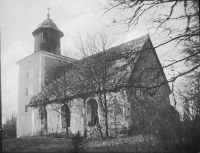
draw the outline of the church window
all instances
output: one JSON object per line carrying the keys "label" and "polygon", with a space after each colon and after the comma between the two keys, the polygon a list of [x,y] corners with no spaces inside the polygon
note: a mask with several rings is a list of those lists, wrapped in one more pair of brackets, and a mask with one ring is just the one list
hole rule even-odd
{"label": "church window", "polygon": [[28,87],[26,87],[26,91],[25,95],[28,95]]}
{"label": "church window", "polygon": [[42,32],[42,42],[47,42],[48,40],[48,33],[46,32]]}
{"label": "church window", "polygon": [[25,108],[25,112],[28,112],[28,107],[26,103]]}
{"label": "church window", "polygon": [[[67,125],[68,125],[69,128],[70,126],[70,119],[69,110],[67,111],[64,105],[61,107],[61,118],[62,128],[66,128]],[[66,116],[68,118],[67,121],[68,124],[66,125]],[[68,112],[68,113],[67,114],[67,112]]]}
{"label": "church window", "polygon": [[91,105],[87,105],[87,121],[89,125],[91,122]]}
{"label": "church window", "polygon": [[25,94],[26,96],[29,95],[33,94],[33,85],[29,85],[31,86],[27,86],[26,89]]}
{"label": "church window", "polygon": [[27,80],[33,78],[33,69],[30,69],[30,70],[26,72],[26,78]]}
{"label": "church window", "polygon": [[87,122],[88,126],[95,126],[97,123],[97,102],[93,99],[92,99],[88,101],[87,104]]}
{"label": "church window", "polygon": [[46,129],[47,127],[47,111],[45,107],[41,107],[40,110],[41,124],[41,129]]}

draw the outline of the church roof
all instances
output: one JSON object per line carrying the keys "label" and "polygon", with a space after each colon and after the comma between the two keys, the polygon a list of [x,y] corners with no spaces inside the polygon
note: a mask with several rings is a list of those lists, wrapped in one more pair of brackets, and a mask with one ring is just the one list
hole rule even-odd
{"label": "church roof", "polygon": [[51,28],[59,32],[62,38],[62,36],[64,36],[63,32],[60,30],[58,28],[55,23],[54,23],[52,19],[48,18],[46,19],[39,25],[35,31],[33,31],[33,36],[39,29],[50,28]]}
{"label": "church roof", "polygon": [[[149,34],[139,38],[109,49],[103,52],[98,53],[76,61],[68,65],[66,76],[67,80],[67,84],[71,87],[66,90],[67,91],[66,95],[59,95],[54,92],[53,93],[49,92],[55,87],[52,83],[46,88],[45,93],[43,91],[33,97],[30,102],[28,106],[37,106],[41,101],[41,99],[46,103],[54,102],[62,99],[66,99],[71,100],[82,96],[99,92],[98,85],[94,84],[95,77],[99,79],[99,83],[103,83],[103,73],[102,68],[103,70],[102,64],[106,64],[107,78],[106,87],[105,87],[107,91],[115,92],[120,89],[127,85],[130,77],[134,69],[134,67],[145,46],[147,46],[150,42]],[[63,78],[59,78],[57,83],[62,85]],[[91,90],[91,85],[93,87]],[[83,78],[86,77],[87,79]]]}

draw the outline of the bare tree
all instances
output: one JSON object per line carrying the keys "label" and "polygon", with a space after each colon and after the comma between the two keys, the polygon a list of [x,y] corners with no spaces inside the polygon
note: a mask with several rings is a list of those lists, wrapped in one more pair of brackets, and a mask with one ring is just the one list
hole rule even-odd
{"label": "bare tree", "polygon": [[[179,89],[176,94],[175,99],[177,103],[181,101],[180,103],[183,109],[182,118],[181,122],[178,124],[174,124],[173,126],[169,124],[170,129],[173,131],[173,136],[169,136],[172,137],[171,142],[176,149],[184,150],[186,152],[197,152],[200,148],[199,149],[200,143],[200,138],[199,134],[200,128],[200,111],[199,113],[200,108],[199,89],[200,89],[199,74],[199,69],[196,69],[193,74],[186,76],[189,83],[183,88],[185,89]],[[168,133],[166,129],[165,132],[160,135],[166,135],[164,133]]]}
{"label": "bare tree", "polygon": [[[108,73],[109,65],[106,60],[106,56],[104,52],[109,48],[110,48],[113,42],[113,40],[108,32],[104,31],[106,30],[104,29],[101,30],[96,32],[92,34],[81,35],[79,32],[79,36],[75,40],[75,44],[77,48],[82,54],[83,58],[84,57],[83,61],[84,65],[81,66],[80,63],[82,64],[82,62],[80,62],[78,66],[81,67],[81,71],[78,71],[78,73],[86,74],[87,72],[86,80],[88,80],[89,85],[90,89],[89,89],[91,93],[96,92],[95,94],[97,95],[99,101],[100,107],[103,113],[105,120],[106,137],[108,137],[109,136],[108,131],[108,111],[106,89],[107,80],[109,80],[110,74]],[[101,135],[102,135],[101,128],[98,120],[97,125],[98,127]],[[99,56],[98,57],[98,53],[103,53]],[[86,58],[90,56],[94,58]],[[98,118],[97,113],[96,116]]]}
{"label": "bare tree", "polygon": [[185,91],[179,91],[179,95],[183,103],[182,103],[185,115],[189,117],[189,119],[195,120],[195,117],[198,117],[200,114],[200,78],[200,74],[199,70],[197,71],[195,71],[195,73],[189,76],[188,75],[189,84],[186,88],[185,86]]}
{"label": "bare tree", "polygon": [[[162,105],[162,110],[164,106],[169,105],[169,101],[164,101],[168,95],[170,91],[168,85],[166,85],[166,79],[163,72],[159,62],[156,58],[155,54],[151,46],[151,43],[147,41],[145,37],[140,39],[142,40],[144,39],[142,46],[142,50],[135,49],[134,51],[130,49],[128,44],[124,45],[128,48],[120,47],[112,48],[107,51],[105,45],[104,41],[106,37],[101,35],[103,33],[100,33],[100,41],[96,40],[97,36],[93,37],[89,37],[88,34],[85,40],[80,36],[78,41],[77,46],[84,56],[87,56],[92,53],[97,54],[83,59],[82,62],[77,62],[79,63],[80,71],[77,73],[88,74],[84,76],[88,83],[87,87],[91,94],[97,95],[99,99],[99,103],[105,119],[105,123],[106,135],[108,138],[108,118],[110,111],[110,105],[108,100],[108,94],[118,92],[122,89],[127,89],[129,98],[136,94],[132,92],[138,89],[142,90],[146,93],[153,95],[159,90],[162,90],[162,92],[157,92],[163,96],[163,102],[158,105]],[[138,39],[137,45],[134,43],[137,47],[140,44]],[[137,107],[132,106],[133,112]],[[148,96],[145,97],[143,96],[144,99],[148,99]],[[133,77],[129,79],[126,77],[130,76]],[[137,63],[135,63],[138,59],[139,57],[140,59]],[[159,101],[155,97],[154,101]],[[147,57],[150,61],[146,62]],[[155,105],[159,103],[157,102],[153,104]],[[134,67],[134,73],[132,72]],[[113,116],[117,117],[117,114]],[[98,48],[100,44],[100,49]],[[130,81],[125,80],[127,79]],[[123,50],[120,49],[123,48]]]}
{"label": "bare tree", "polygon": [[3,139],[10,138],[16,138],[17,134],[16,131],[17,133],[17,119],[16,112],[12,112],[12,115],[6,119],[6,121],[2,126],[2,137]]}
{"label": "bare tree", "polygon": [[44,78],[44,83],[40,92],[40,93],[32,97],[31,101],[34,102],[32,106],[37,105],[39,106],[41,111],[40,116],[42,118],[46,118],[46,107],[47,105],[51,106],[52,109],[60,114],[65,117],[66,129],[66,137],[70,136],[69,135],[68,132],[69,132],[68,128],[70,125],[70,108],[72,108],[73,104],[72,105],[71,100],[67,100],[66,98],[71,95],[74,89],[72,87],[72,80],[70,81],[69,73],[65,73],[68,71],[69,67],[69,63],[65,61],[57,60],[48,61],[50,62],[43,69]]}
{"label": "bare tree", "polygon": [[[155,95],[152,101],[156,101],[152,104],[157,105],[158,101],[163,102],[158,105],[159,107],[154,111],[160,111],[168,104],[165,100],[169,93],[169,88],[166,84],[166,79],[151,43],[149,37],[145,36],[138,39],[116,47],[109,48],[111,44],[107,36],[108,34],[101,31],[93,36],[88,34],[87,37],[79,37],[77,41],[77,47],[86,57],[80,60],[58,66],[61,68],[52,66],[48,64],[50,72],[55,75],[46,75],[45,80],[47,86],[43,89],[41,93],[44,98],[39,98],[44,100],[44,104],[48,103],[58,102],[65,103],[69,108],[71,100],[82,97],[85,108],[85,100],[89,97],[97,97],[100,109],[104,118],[105,132],[107,138],[109,135],[109,129],[108,118],[111,106],[108,99],[110,93],[116,93],[121,91],[119,90],[126,90],[129,103],[130,102],[135,101],[140,105],[140,100],[138,100],[136,95],[138,88],[140,93],[144,92],[143,101],[147,101]],[[96,114],[98,128],[101,136],[102,136],[102,128],[99,123],[98,115]],[[138,108],[133,105],[132,108],[132,113]],[[116,103],[114,103],[114,110],[118,109]],[[139,106],[137,107],[145,107],[150,108],[150,105]],[[152,97],[144,96],[150,94]],[[92,52],[96,55],[91,55]],[[118,115],[115,112],[115,117]],[[156,92],[159,96],[157,97]]]}
{"label": "bare tree", "polygon": [[[124,118],[125,120],[125,113],[124,115],[125,110],[125,106],[124,101],[120,98],[122,97],[118,98],[116,96],[112,96],[112,94],[109,94],[107,95],[113,99],[109,99],[108,108],[108,118],[109,124],[110,136],[111,134],[114,135],[116,138],[120,132],[125,132],[125,131],[126,130],[122,128],[125,128],[125,123]],[[121,130],[125,130],[123,131]]]}
{"label": "bare tree", "polygon": [[[195,0],[186,0],[182,1],[174,0],[169,0],[165,1],[161,0],[146,1],[140,0],[110,0],[107,5],[103,9],[105,14],[110,12],[114,12],[113,21],[110,26],[122,25],[126,28],[125,32],[129,31],[131,28],[135,28],[137,26],[144,26],[144,23],[150,25],[149,30],[152,37],[156,36],[155,40],[159,43],[154,47],[156,48],[169,45],[168,49],[178,53],[181,49],[182,58],[171,60],[169,64],[162,67],[166,68],[181,62],[193,61],[193,65],[190,65],[189,69],[178,73],[169,80],[169,82],[173,82],[179,77],[192,72],[200,66],[199,59],[200,54],[199,47],[199,29],[199,1]],[[173,47],[173,49],[169,49]]]}
{"label": "bare tree", "polygon": [[8,102],[7,104],[3,104],[2,107],[2,119],[3,121],[7,119],[8,117],[8,107],[9,109]]}

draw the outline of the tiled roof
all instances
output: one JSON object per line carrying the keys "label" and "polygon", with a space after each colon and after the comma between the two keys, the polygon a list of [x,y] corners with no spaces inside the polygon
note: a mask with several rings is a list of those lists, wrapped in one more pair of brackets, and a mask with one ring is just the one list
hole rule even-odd
{"label": "tiled roof", "polygon": [[[128,83],[130,77],[135,64],[138,58],[141,53],[142,49],[146,41],[150,40],[149,35],[144,36],[139,38],[131,41],[109,49],[103,52],[98,53],[76,61],[68,65],[66,76],[68,85],[71,85],[71,88],[67,88],[67,92],[66,95],[60,95],[49,92],[53,86],[53,84],[48,85],[46,89],[45,94],[43,91],[33,97],[30,102],[28,106],[35,106],[39,104],[42,98],[45,103],[52,102],[63,98],[68,99],[73,99],[85,94],[97,93],[99,90],[95,83],[91,82],[91,80],[95,82],[94,77],[98,77],[100,78],[99,82],[102,83],[101,75],[103,75],[102,68],[102,63],[106,64],[107,74],[106,90],[112,90],[116,89],[116,86],[122,86]],[[56,81],[57,83],[62,85],[62,77]],[[91,73],[90,69],[94,69],[97,68]],[[94,86],[91,90],[91,83]],[[81,76],[78,74],[84,74]],[[86,77],[87,79],[83,78]]]}
{"label": "tiled roof", "polygon": [[56,30],[59,30],[55,23],[54,23],[52,19],[48,18],[42,22],[38,27],[39,28],[50,27]]}
{"label": "tiled roof", "polygon": [[45,28],[51,28],[60,32],[62,36],[64,36],[63,32],[60,30],[58,28],[55,23],[54,23],[52,19],[48,18],[44,20],[37,28],[33,33],[34,34],[38,29]]}

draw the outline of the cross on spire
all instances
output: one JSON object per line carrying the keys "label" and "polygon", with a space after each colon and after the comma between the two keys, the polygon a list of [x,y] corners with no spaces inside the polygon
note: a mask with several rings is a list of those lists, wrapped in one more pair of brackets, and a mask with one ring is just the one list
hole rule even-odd
{"label": "cross on spire", "polygon": [[48,7],[47,6],[48,12],[47,16],[49,19],[50,13],[49,15],[49,10],[52,10]]}

